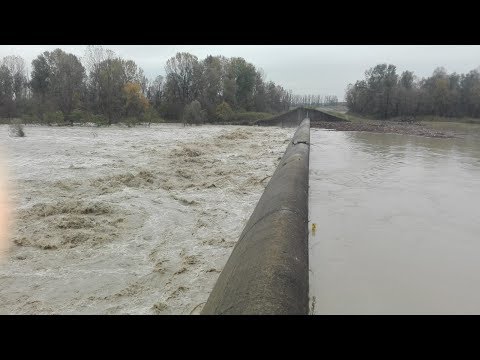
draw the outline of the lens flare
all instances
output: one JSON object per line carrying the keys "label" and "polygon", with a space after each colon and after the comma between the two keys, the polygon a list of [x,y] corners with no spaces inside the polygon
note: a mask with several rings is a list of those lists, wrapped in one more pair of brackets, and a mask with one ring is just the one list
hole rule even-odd
{"label": "lens flare", "polygon": [[[10,216],[10,203],[8,194],[7,177],[7,173],[5,163],[2,158],[2,154],[0,153],[0,261],[2,261],[6,254],[10,244],[9,245],[8,233],[7,235]],[[0,151],[3,152],[1,148]]]}

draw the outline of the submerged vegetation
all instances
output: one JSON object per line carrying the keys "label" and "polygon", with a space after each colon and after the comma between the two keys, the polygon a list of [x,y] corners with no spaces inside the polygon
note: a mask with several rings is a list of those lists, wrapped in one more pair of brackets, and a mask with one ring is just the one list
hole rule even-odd
{"label": "submerged vegetation", "polygon": [[17,119],[16,121],[12,121],[10,125],[9,126],[9,132],[10,136],[15,137],[25,137],[25,134],[23,126]]}

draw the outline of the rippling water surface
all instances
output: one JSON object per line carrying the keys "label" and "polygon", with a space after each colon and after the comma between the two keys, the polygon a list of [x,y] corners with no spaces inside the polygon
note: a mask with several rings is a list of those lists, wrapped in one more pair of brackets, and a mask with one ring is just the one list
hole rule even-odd
{"label": "rippling water surface", "polygon": [[315,234],[310,233],[310,294],[312,313],[320,314],[480,314],[480,126],[462,124],[461,138],[444,139],[392,134],[379,134],[363,132],[340,132],[315,129],[311,130],[310,181],[310,226],[316,224]]}

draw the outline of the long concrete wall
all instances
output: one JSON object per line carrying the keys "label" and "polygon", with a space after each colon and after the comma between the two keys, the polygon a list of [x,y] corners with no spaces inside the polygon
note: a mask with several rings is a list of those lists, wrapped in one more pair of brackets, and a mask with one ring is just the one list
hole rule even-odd
{"label": "long concrete wall", "polygon": [[255,125],[266,126],[296,127],[299,126],[303,119],[308,118],[310,119],[312,123],[319,121],[326,121],[331,122],[346,121],[346,120],[327,113],[319,110],[309,109],[304,108],[300,107],[285,113],[268,119],[255,121]]}
{"label": "long concrete wall", "polygon": [[308,193],[310,134],[310,119],[304,119],[295,133],[280,162],[242,233],[214,287],[201,314],[308,314]]}

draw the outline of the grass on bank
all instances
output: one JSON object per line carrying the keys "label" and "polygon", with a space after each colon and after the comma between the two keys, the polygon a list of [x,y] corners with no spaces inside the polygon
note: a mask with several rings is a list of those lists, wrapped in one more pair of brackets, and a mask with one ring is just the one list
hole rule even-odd
{"label": "grass on bank", "polygon": [[[108,119],[102,115],[97,115],[89,112],[78,110],[74,110],[67,120],[60,111],[55,112],[45,113],[42,120],[39,116],[27,114],[17,118],[0,118],[0,124],[5,124],[9,125],[13,123],[20,123],[26,125],[68,126],[74,125],[77,126],[108,126]],[[205,120],[204,123],[209,124],[234,125],[251,125],[256,121],[271,118],[277,114],[263,112],[235,112],[227,119],[223,121],[215,118]],[[138,125],[165,123],[181,123],[183,120],[173,119],[166,119],[156,114],[147,114],[141,117],[123,117],[114,123],[131,127]]]}
{"label": "grass on bank", "polygon": [[[465,117],[446,117],[430,115],[424,115],[420,116],[416,116],[415,119],[416,122],[444,122],[461,123],[476,124],[480,124],[480,119]],[[357,114],[347,112],[347,113],[338,112],[331,109],[320,108],[322,109],[318,109],[327,113],[344,119],[353,122],[369,122],[376,123],[384,121],[383,119],[376,119],[364,116]],[[400,116],[395,118],[389,118],[388,121],[401,121]]]}
{"label": "grass on bank", "polygon": [[462,117],[461,118],[457,117],[444,117],[429,115],[427,116],[419,116],[418,115],[417,120],[423,122],[456,122],[472,124],[480,124],[480,119],[476,118]]}

